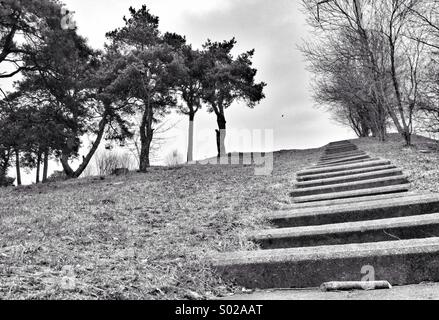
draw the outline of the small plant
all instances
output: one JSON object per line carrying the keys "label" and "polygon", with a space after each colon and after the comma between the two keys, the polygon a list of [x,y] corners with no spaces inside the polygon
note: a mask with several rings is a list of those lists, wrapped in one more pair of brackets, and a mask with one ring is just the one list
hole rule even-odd
{"label": "small plant", "polygon": [[48,179],[49,182],[54,182],[63,181],[67,179],[67,177],[64,171],[55,171]]}
{"label": "small plant", "polygon": [[118,169],[124,169],[126,172],[133,168],[134,165],[133,160],[131,155],[127,153],[122,154],[118,154],[113,152],[105,152],[98,154],[95,158],[95,164],[98,175],[103,176],[111,175],[115,173]]}
{"label": "small plant", "polygon": [[166,165],[170,167],[177,166],[183,163],[184,162],[183,157],[179,152],[178,150],[174,150],[169,154],[168,155],[165,160]]}
{"label": "small plant", "polygon": [[9,187],[14,185],[15,178],[5,177],[0,176],[0,187]]}

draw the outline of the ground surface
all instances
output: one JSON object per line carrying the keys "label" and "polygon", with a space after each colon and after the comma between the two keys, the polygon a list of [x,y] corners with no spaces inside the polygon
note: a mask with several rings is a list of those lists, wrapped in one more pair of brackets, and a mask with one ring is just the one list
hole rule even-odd
{"label": "ground surface", "polygon": [[221,282],[204,263],[206,257],[216,252],[252,249],[252,244],[246,240],[245,233],[258,228],[264,223],[260,216],[289,205],[288,189],[293,185],[294,172],[315,161],[319,155],[318,150],[280,152],[275,155],[274,175],[267,177],[255,176],[253,166],[201,166],[153,169],[147,174],[133,174],[127,177],[92,178],[44,185],[0,190],[0,299],[187,299],[210,298],[227,295],[239,290]]}
{"label": "ground surface", "polygon": [[[127,177],[88,178],[84,180],[53,183],[42,186],[0,189],[0,299],[211,299],[217,297],[228,297],[243,290],[222,282],[203,261],[213,253],[255,249],[245,236],[250,231],[267,228],[263,216],[272,211],[290,207],[291,203],[288,194],[293,185],[296,172],[316,162],[323,150],[316,150],[276,152],[273,176],[263,177],[254,175],[254,168],[250,166],[199,166],[153,169],[147,174],[133,174]],[[419,152],[429,141],[415,137],[415,148],[406,149],[398,136],[393,136],[385,145],[372,139],[355,141],[361,149],[393,161],[407,172],[417,190],[439,191],[439,153],[423,154]],[[345,299],[353,296],[338,296]],[[301,298],[294,295],[290,298]]]}
{"label": "ground surface", "polygon": [[332,292],[323,292],[318,289],[296,290],[266,291],[255,292],[251,294],[241,295],[237,295],[224,299],[225,300],[231,299],[238,300],[255,300],[253,301],[270,300],[439,300],[439,284],[422,284],[410,286],[395,287],[390,290],[362,291]]}
{"label": "ground surface", "polygon": [[[385,143],[380,142],[373,138],[357,140],[351,140],[361,149],[378,158],[390,159],[394,164],[403,169],[405,174],[408,176],[412,186],[412,191],[419,192],[439,192],[439,152],[437,152],[438,145],[437,141],[417,136],[413,137],[413,146],[408,148],[404,146],[403,142],[399,135],[394,134],[389,136]],[[439,284],[430,284],[426,283],[412,286],[395,287],[390,290],[364,291],[332,292],[328,293],[322,292],[318,289],[296,290],[280,290],[258,291],[251,293],[246,293],[232,296],[224,299],[253,300],[439,300]],[[430,146],[437,150],[433,152],[424,153]]]}
{"label": "ground surface", "polygon": [[408,148],[403,146],[405,145],[399,135],[395,134],[389,136],[387,141],[384,143],[379,142],[372,138],[352,141],[361,149],[369,153],[369,155],[391,160],[397,166],[403,169],[404,173],[408,175],[409,179],[412,184],[412,191],[416,191],[439,192],[439,152],[437,151],[426,154],[421,151],[428,149],[428,146],[434,146],[439,147],[439,145],[436,141],[418,136],[413,136],[413,147]]}

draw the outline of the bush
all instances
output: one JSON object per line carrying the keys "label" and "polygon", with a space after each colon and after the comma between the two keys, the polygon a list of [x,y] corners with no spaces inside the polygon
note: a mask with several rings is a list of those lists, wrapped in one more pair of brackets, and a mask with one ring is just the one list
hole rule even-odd
{"label": "bush", "polygon": [[0,187],[7,187],[14,186],[15,178],[6,177],[4,176],[0,176]]}
{"label": "bush", "polygon": [[55,171],[48,179],[49,182],[52,182],[63,181],[67,179],[66,173],[65,175],[64,171]]}
{"label": "bush", "polygon": [[101,153],[95,156],[95,165],[98,175],[102,176],[106,176],[111,175],[118,169],[125,169],[130,170],[133,166],[133,161],[131,155],[126,153],[124,154],[120,154],[109,152]]}
{"label": "bush", "polygon": [[171,167],[173,166],[177,166],[183,163],[184,162],[183,157],[179,152],[178,150],[175,150],[169,154],[168,155],[165,160],[166,165]]}

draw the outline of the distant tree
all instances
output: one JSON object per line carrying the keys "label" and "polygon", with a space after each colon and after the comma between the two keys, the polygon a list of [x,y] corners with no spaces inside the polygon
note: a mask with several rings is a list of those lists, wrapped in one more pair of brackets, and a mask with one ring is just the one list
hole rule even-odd
{"label": "distant tree", "polygon": [[349,55],[355,61],[361,62],[363,67],[361,73],[373,99],[376,109],[383,109],[405,141],[406,145],[410,145],[414,124],[414,118],[420,106],[420,98],[425,80],[428,60],[428,53],[424,45],[429,36],[423,27],[419,27],[418,11],[423,11],[431,0],[387,0],[379,1],[361,0],[327,1],[313,0],[302,2],[308,15],[310,24],[323,41],[327,39],[336,43],[340,43],[340,37],[346,35],[350,36],[348,49],[343,52]]}
{"label": "distant tree", "polygon": [[[39,52],[36,58],[41,68],[37,74],[31,73],[25,73],[26,76],[19,89],[25,92],[42,92],[55,102],[51,104],[53,115],[53,120],[60,132],[63,139],[63,144],[53,151],[60,160],[67,177],[72,178],[78,178],[88,166],[99,145],[106,134],[115,139],[121,139],[130,135],[122,115],[130,110],[129,104],[112,91],[111,84],[116,77],[114,55],[111,51],[104,54],[92,50],[87,44],[86,40],[76,34],[76,30],[59,30],[57,33],[53,32]],[[73,169],[70,164],[71,158],[77,158],[82,145],[81,138],[86,135],[96,137],[77,169]],[[50,154],[47,149],[42,149],[42,153],[49,156]]]}
{"label": "distant tree", "polygon": [[117,91],[124,93],[141,114],[142,119],[139,128],[141,146],[139,172],[146,172],[150,164],[150,151],[154,133],[154,125],[176,105],[175,91],[178,78],[182,68],[181,59],[175,51],[175,43],[168,43],[170,38],[165,38],[158,30],[159,18],[151,14],[144,5],[141,9],[137,10],[131,7],[129,10],[131,18],[124,18],[125,26],[121,28],[108,33],[107,37],[111,40],[111,46],[115,47],[121,54],[118,64],[117,78],[113,83],[113,88]]}
{"label": "distant tree", "polygon": [[204,94],[204,90],[203,81],[205,76],[208,71],[208,63],[205,52],[198,50],[194,50],[191,46],[187,44],[185,39],[177,35],[167,33],[165,36],[166,41],[174,47],[181,56],[183,66],[181,74],[178,80],[178,92],[182,102],[179,106],[181,113],[189,117],[188,148],[187,161],[191,163],[194,159],[193,153],[194,151],[194,127],[195,117],[197,113],[202,107],[202,101]]}
{"label": "distant tree", "polygon": [[[333,35],[329,35],[317,43],[306,43],[301,49],[309,63],[308,69],[315,75],[313,86],[314,99],[319,107],[329,110],[336,121],[343,125],[350,126],[359,137],[373,136],[385,140],[389,116],[379,98],[375,95],[374,84],[370,70],[355,36],[347,30]],[[380,85],[383,91],[391,95],[390,79],[383,76]]]}
{"label": "distant tree", "polygon": [[62,139],[63,134],[55,120],[56,118],[55,109],[47,96],[41,91],[33,93],[29,92],[16,91],[5,98],[4,103],[1,108],[5,120],[9,127],[8,132],[10,142],[9,146],[12,148],[15,158],[15,163],[17,179],[17,184],[21,186],[21,178],[20,167],[37,168],[37,174],[36,182],[40,183],[40,164],[44,159],[43,181],[47,181],[48,158],[50,154],[51,150],[55,150],[65,142]]}
{"label": "distant tree", "polygon": [[252,67],[252,58],[254,54],[254,50],[249,51],[241,54],[235,59],[231,53],[236,44],[236,40],[234,38],[229,41],[219,42],[213,42],[208,40],[204,46],[206,52],[207,66],[207,71],[203,79],[203,100],[209,105],[209,111],[215,113],[217,120],[218,130],[216,130],[218,157],[226,155],[225,141],[227,124],[224,111],[237,101],[244,101],[250,108],[254,108],[256,104],[265,98],[263,90],[266,85],[264,82],[256,83],[255,78],[257,70]]}

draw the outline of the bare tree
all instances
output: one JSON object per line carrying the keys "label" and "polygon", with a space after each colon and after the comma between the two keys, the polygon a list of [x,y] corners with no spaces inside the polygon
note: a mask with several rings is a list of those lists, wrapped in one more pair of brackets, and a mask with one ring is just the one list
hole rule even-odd
{"label": "bare tree", "polygon": [[[423,8],[424,2],[420,0],[385,0],[381,1],[367,0],[337,0],[319,1],[304,1],[304,7],[309,17],[309,22],[317,33],[331,39],[334,43],[348,44],[348,50],[338,51],[338,58],[343,57],[347,53],[351,60],[361,65],[361,74],[377,113],[391,118],[394,126],[403,137],[407,145],[411,145],[411,137],[413,130],[413,119],[419,104],[419,98],[420,88],[426,67],[426,53],[424,49],[424,30],[417,28],[418,15],[415,13]],[[385,132],[380,130],[380,138],[384,139]],[[355,67],[352,72],[359,71]]]}
{"label": "bare tree", "polygon": [[419,112],[416,121],[420,130],[436,138],[439,132],[439,67],[437,56],[439,52],[439,1],[435,0],[425,0],[422,7],[413,8],[413,12],[417,18],[415,21],[417,29],[422,31],[422,37],[417,34],[409,34],[406,36],[415,41],[424,45],[424,51],[428,51],[428,64],[427,69],[428,74],[426,78],[423,82],[420,90],[421,92],[418,97],[420,104]]}
{"label": "bare tree", "polygon": [[[364,52],[362,44],[356,32],[346,28],[330,33],[316,43],[306,43],[301,49],[310,63],[309,70],[316,75],[314,83],[314,97],[318,105],[324,106],[332,113],[335,120],[341,124],[350,126],[358,136],[367,136],[371,133],[383,141],[386,134],[388,115],[374,89],[375,85],[375,78],[369,66],[369,62]],[[389,91],[388,81],[382,81],[380,85],[385,91]],[[326,32],[326,29],[320,31]],[[372,43],[377,46],[376,42]]]}

